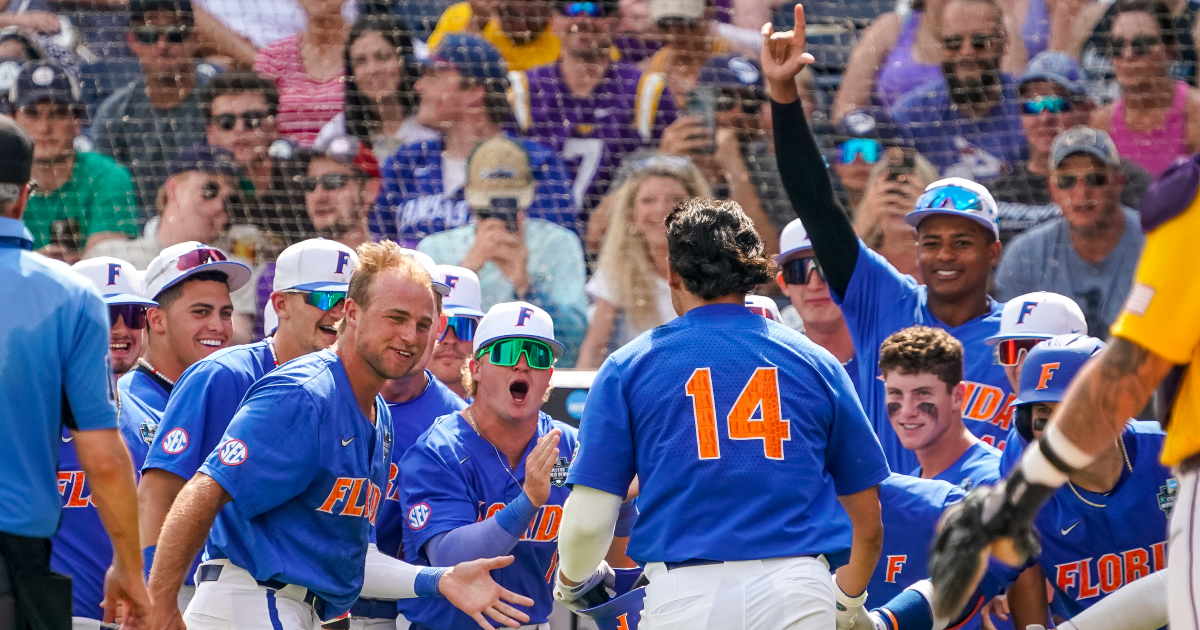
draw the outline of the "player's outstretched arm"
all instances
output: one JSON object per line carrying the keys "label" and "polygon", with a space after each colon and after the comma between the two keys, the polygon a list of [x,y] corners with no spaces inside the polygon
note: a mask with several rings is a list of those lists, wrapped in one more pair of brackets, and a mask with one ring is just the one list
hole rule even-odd
{"label": "player's outstretched arm", "polygon": [[613,572],[603,560],[610,548],[622,503],[623,497],[585,486],[575,485],[564,506],[563,522],[559,534],[559,570],[554,591],[555,599],[569,607],[607,579]]}
{"label": "player's outstretched arm", "polygon": [[835,571],[834,588],[838,606],[838,629],[843,630],[852,627],[858,614],[866,600],[866,588],[878,563],[882,549],[884,537],[878,486],[873,486],[860,492],[839,497],[839,501],[850,518],[853,530],[850,561]]}
{"label": "player's outstretched arm", "polygon": [[505,602],[529,607],[535,605],[533,600],[507,590],[495,582],[490,575],[490,571],[506,567],[514,561],[512,556],[505,557],[474,560],[458,564],[441,575],[438,585],[440,593],[456,607],[469,615],[485,630],[491,630],[492,626],[484,618],[484,614],[496,621],[513,628],[519,628],[522,623],[529,621],[529,616]]}
{"label": "player's outstretched arm", "polygon": [[137,495],[140,544],[147,562],[145,569],[149,571],[159,537],[168,513],[174,501],[187,482],[182,476],[157,468],[153,468],[145,471],[138,485]]}
{"label": "player's outstretched arm", "polygon": [[135,627],[149,614],[150,602],[142,575],[142,561],[138,539],[137,503],[132,460],[117,428],[88,431],[73,431],[74,444],[80,463],[86,474],[96,508],[113,545],[113,563],[105,578],[105,620],[111,622],[120,602],[126,611],[122,627]]}
{"label": "player's outstretched arm", "polygon": [[154,603],[149,625],[150,630],[181,630],[185,627],[177,605],[177,597],[186,575],[222,507],[233,499],[221,485],[204,473],[198,473],[183,487],[166,518],[150,575],[150,593]]}

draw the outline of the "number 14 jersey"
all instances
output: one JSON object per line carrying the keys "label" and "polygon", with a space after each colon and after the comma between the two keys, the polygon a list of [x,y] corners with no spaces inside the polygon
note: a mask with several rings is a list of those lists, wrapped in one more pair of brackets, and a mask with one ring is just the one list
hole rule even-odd
{"label": "number 14 jersey", "polygon": [[579,449],[567,482],[623,496],[636,473],[640,481],[639,516],[626,553],[640,563],[703,560],[730,561],[824,554],[834,568],[848,561],[852,533],[850,520],[836,499],[877,485],[889,475],[887,463],[846,372],[834,357],[801,334],[749,312],[743,305],[720,304],[695,308],[682,317],[644,333],[605,360],[590,390],[579,432]]}

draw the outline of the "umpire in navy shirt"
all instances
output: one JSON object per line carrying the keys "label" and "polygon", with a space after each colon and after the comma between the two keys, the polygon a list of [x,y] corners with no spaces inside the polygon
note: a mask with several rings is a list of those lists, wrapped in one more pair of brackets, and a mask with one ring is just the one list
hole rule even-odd
{"label": "umpire in navy shirt", "polygon": [[50,541],[60,521],[60,500],[57,473],[61,426],[67,425],[86,476],[87,489],[113,542],[114,558],[105,583],[105,612],[110,619],[124,603],[124,628],[140,624],[149,608],[138,541],[136,489],[130,456],[117,429],[117,406],[109,355],[109,315],[100,295],[90,282],[61,263],[32,252],[32,236],[21,221],[32,186],[33,141],[13,120],[0,114],[0,303],[9,307],[0,311],[0,443],[6,446],[0,461],[0,555],[0,630],[68,630],[72,623],[71,580],[49,569]]}

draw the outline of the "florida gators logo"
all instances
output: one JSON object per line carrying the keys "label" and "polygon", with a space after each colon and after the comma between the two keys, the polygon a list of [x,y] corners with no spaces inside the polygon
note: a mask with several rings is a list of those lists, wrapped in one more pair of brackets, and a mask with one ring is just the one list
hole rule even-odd
{"label": "florida gators logo", "polygon": [[189,441],[187,432],[181,428],[175,428],[166,434],[162,441],[162,450],[169,455],[175,455],[184,451],[187,447]]}
{"label": "florida gators logo", "polygon": [[420,503],[411,507],[408,513],[407,518],[409,527],[414,530],[420,530],[427,524],[431,511],[429,506],[425,503]]}
{"label": "florida gators logo", "polygon": [[243,441],[235,439],[230,439],[221,446],[218,455],[221,462],[230,466],[235,466],[239,465],[245,461],[248,455],[248,449]]}

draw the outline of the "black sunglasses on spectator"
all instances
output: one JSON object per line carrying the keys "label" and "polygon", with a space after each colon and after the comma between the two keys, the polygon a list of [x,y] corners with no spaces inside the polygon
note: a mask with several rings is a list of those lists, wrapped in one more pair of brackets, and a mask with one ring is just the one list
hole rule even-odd
{"label": "black sunglasses on spectator", "polygon": [[165,35],[167,42],[171,44],[181,44],[190,36],[192,28],[186,25],[177,24],[165,26],[145,25],[132,28],[132,32],[136,42],[143,45],[155,45]]}
{"label": "black sunglasses on spectator", "polygon": [[[210,180],[203,183],[201,189],[202,198],[205,200],[212,200],[218,197],[220,193],[220,183]],[[225,204],[236,204],[242,201],[241,197],[235,193],[231,193],[225,197]]]}
{"label": "black sunglasses on spectator", "polygon": [[339,190],[345,187],[351,181],[358,178],[352,175],[337,173],[328,173],[317,177],[307,177],[303,178],[302,183],[303,190],[310,193],[316,191],[318,185],[329,191]]}
{"label": "black sunglasses on spectator", "polygon": [[962,35],[956,34],[944,36],[942,42],[946,50],[950,52],[956,52],[960,51],[965,41],[968,41],[973,49],[978,52],[982,52],[987,50],[991,47],[996,36],[985,33],[971,33],[969,40]]}
{"label": "black sunglasses on spectator", "polygon": [[248,130],[258,130],[262,124],[269,116],[267,112],[263,110],[249,110],[239,115],[231,113],[225,113],[214,116],[214,121],[221,130],[226,131],[232,131],[237,125],[237,120],[240,117],[244,124],[244,128]]}
{"label": "black sunglasses on spectator", "polygon": [[747,114],[757,114],[765,101],[761,99],[749,98],[735,94],[727,94],[723,93],[718,95],[716,100],[715,107],[716,111],[723,112],[730,111],[740,104],[743,112]]}
{"label": "black sunglasses on spectator", "polygon": [[[1082,176],[1088,188],[1100,188],[1108,185],[1108,174],[1103,172],[1090,172]],[[1056,187],[1062,190],[1071,190],[1075,187],[1079,179],[1079,175],[1064,175],[1055,176]]]}
{"label": "black sunglasses on spectator", "polygon": [[1127,45],[1132,49],[1132,55],[1135,57],[1141,57],[1147,55],[1155,45],[1161,43],[1160,37],[1149,35],[1144,35],[1127,40],[1126,38],[1116,37],[1110,38],[1108,52],[1110,57],[1116,58],[1122,56]]}

